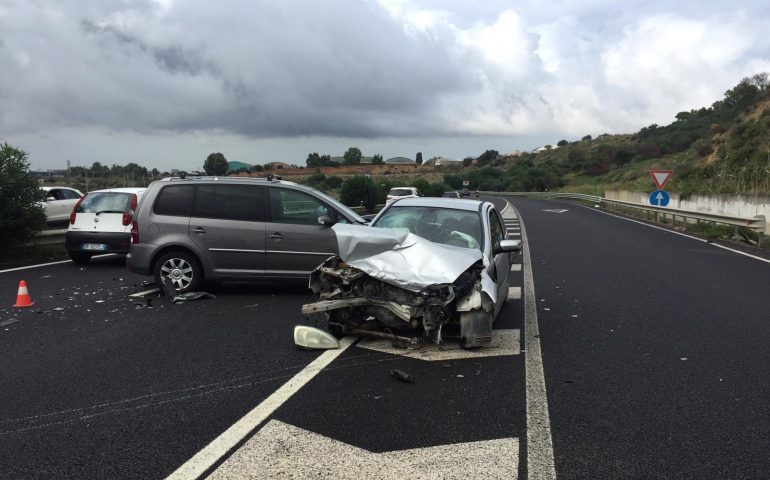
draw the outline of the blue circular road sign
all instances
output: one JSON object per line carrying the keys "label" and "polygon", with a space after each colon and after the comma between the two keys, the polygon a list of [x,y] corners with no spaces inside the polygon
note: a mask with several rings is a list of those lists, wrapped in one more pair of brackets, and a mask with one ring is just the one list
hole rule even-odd
{"label": "blue circular road sign", "polygon": [[668,205],[670,198],[668,194],[663,190],[657,190],[652,192],[649,197],[649,201],[650,205],[654,206],[665,207]]}

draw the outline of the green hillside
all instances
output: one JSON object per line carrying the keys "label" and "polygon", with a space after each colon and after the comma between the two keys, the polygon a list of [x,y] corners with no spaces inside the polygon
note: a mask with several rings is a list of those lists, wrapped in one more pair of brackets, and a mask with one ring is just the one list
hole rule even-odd
{"label": "green hillside", "polygon": [[602,135],[595,139],[588,136],[576,142],[559,141],[557,145],[535,154],[526,154],[496,160],[491,166],[507,168],[511,189],[530,191],[559,190],[599,194],[608,189],[649,190],[652,185],[648,170],[653,168],[670,169],[676,171],[666,189],[681,193],[770,193],[770,84],[767,73],[745,79],[725,93],[724,99],[702,109],[678,113],[671,124],[663,126],[653,124],[633,134],[617,135]]}

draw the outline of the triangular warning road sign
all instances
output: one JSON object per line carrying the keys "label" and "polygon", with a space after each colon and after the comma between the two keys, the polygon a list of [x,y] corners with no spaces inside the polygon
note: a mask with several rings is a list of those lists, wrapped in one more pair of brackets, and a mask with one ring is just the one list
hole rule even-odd
{"label": "triangular warning road sign", "polygon": [[664,186],[668,181],[673,173],[673,170],[649,170],[650,173],[658,189],[659,190],[663,190]]}

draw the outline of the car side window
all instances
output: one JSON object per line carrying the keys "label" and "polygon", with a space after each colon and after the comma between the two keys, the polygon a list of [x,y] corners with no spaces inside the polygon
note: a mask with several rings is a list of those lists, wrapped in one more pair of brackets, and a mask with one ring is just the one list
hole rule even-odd
{"label": "car side window", "polygon": [[195,185],[170,185],[162,188],[154,205],[154,212],[159,215],[180,216],[189,216],[195,192]]}
{"label": "car side window", "polygon": [[192,214],[195,217],[251,221],[265,221],[265,188],[260,186],[238,185],[198,185],[195,197]]}
{"label": "car side window", "polygon": [[270,192],[270,204],[272,221],[278,223],[302,224],[318,226],[317,220],[319,216],[326,215],[331,215],[331,210],[322,202],[318,199],[304,193],[288,189],[276,187],[271,187]]}
{"label": "car side window", "polygon": [[489,216],[490,232],[490,236],[492,244],[492,249],[493,251],[499,248],[501,241],[505,239],[505,230],[501,221],[498,215],[494,210],[490,210]]}
{"label": "car side window", "polygon": [[52,189],[47,192],[47,198],[51,198],[51,197],[56,200],[61,200],[62,198],[60,194],[58,189]]}
{"label": "car side window", "polygon": [[59,190],[58,189],[59,196],[55,197],[60,200],[71,199],[77,199],[81,198],[76,192],[72,190],[63,189]]}

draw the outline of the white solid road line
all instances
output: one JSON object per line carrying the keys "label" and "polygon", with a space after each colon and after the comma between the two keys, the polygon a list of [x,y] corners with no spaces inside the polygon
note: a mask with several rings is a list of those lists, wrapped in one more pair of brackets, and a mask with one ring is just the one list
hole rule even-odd
{"label": "white solid road line", "polygon": [[521,222],[523,250],[525,314],[525,359],[527,434],[527,467],[529,479],[546,480],[556,479],[551,431],[540,341],[537,314],[537,308],[530,254],[524,222]]}
{"label": "white solid road line", "polygon": [[348,336],[341,340],[339,349],[326,351],[288,381],[260,404],[233,425],[175,471],[166,478],[174,480],[181,479],[188,480],[197,479],[202,475],[256,428],[291,397],[349,347],[355,343],[357,337]]}
{"label": "white solid road line", "polygon": [[586,209],[606,215],[623,220],[639,224],[647,227],[656,229],[681,236],[704,243],[735,253],[757,260],[770,264],[770,260],[757,256],[715,243],[684,233],[671,230],[661,227],[643,222],[600,210],[595,208],[592,208],[577,204],[579,206]]}
{"label": "white solid road line", "polygon": [[[71,263],[71,260],[60,260],[62,261],[51,262],[42,264],[38,264],[13,268],[4,270],[0,270],[0,273],[3,273],[17,271],[28,269],[38,268],[48,266],[67,263]],[[97,258],[101,257],[117,255],[118,254],[105,254],[101,255],[98,255],[91,258]]]}
{"label": "white solid road line", "polygon": [[23,270],[48,266],[66,263],[70,263],[72,260],[62,260],[64,261],[59,261],[42,264],[38,264],[34,265],[18,267],[4,270],[0,270],[0,273],[3,273]]}

